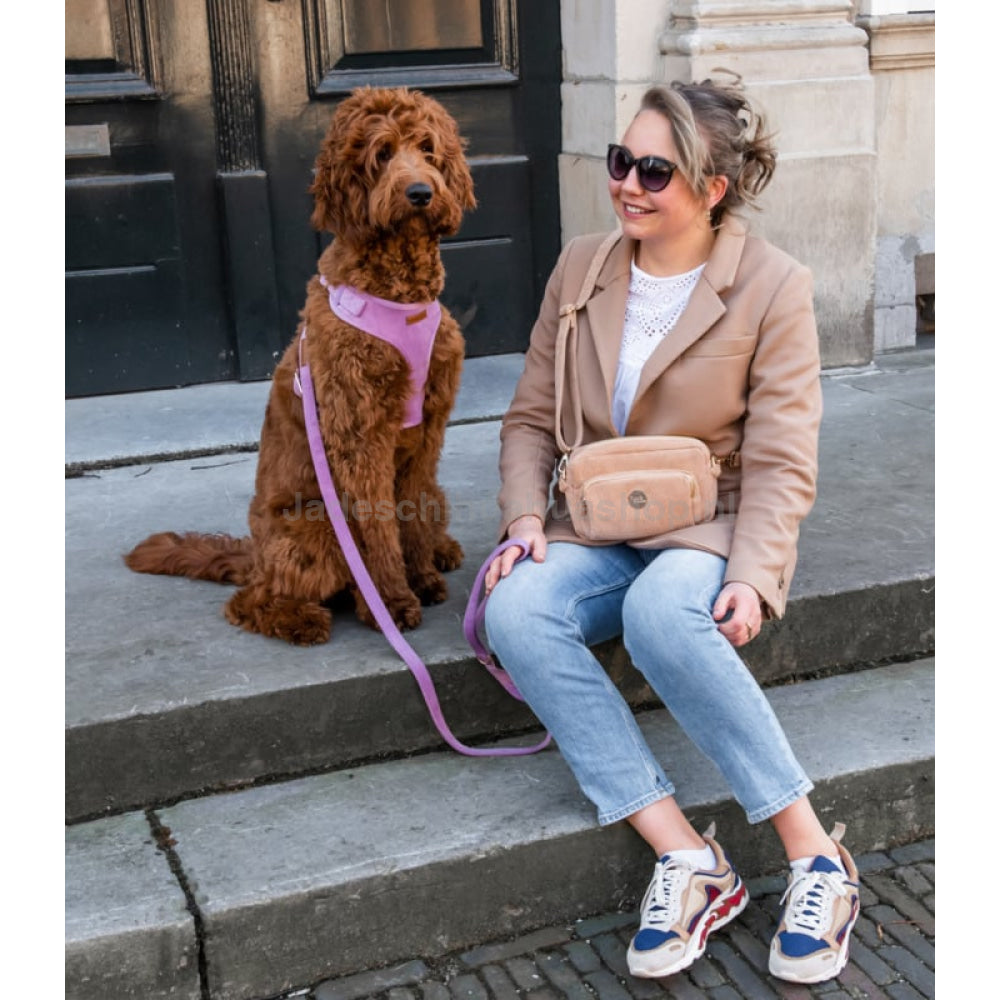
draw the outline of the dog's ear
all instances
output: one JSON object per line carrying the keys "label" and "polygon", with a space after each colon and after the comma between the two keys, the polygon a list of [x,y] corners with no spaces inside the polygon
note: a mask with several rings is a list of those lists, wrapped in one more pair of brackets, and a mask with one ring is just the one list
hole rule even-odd
{"label": "dog's ear", "polygon": [[310,223],[314,228],[321,231],[333,229],[336,194],[331,184],[331,176],[333,164],[333,153],[331,149],[331,137],[329,132],[322,144],[314,165],[314,175],[309,191],[315,201]]}
{"label": "dog's ear", "polygon": [[[447,187],[461,210],[470,210],[475,208],[477,204],[471,172],[465,154],[466,141],[461,137],[457,124],[452,116],[439,103],[431,101],[425,110],[434,131],[442,165],[441,172]],[[451,231],[457,231],[461,222],[460,216],[452,221]]]}
{"label": "dog's ear", "polygon": [[367,93],[372,88],[359,88],[340,104],[334,114],[315,161],[313,181],[309,189],[315,202],[310,222],[315,229],[330,232],[338,237],[357,241],[361,236],[357,220],[363,219],[365,193],[360,187],[359,174],[351,157],[355,144],[361,141],[356,134],[362,126]]}
{"label": "dog's ear", "polygon": [[473,181],[468,163],[464,153],[465,141],[459,138],[455,154],[449,153],[446,160],[444,173],[449,189],[454,192],[455,196],[464,210],[472,210],[477,206]]}

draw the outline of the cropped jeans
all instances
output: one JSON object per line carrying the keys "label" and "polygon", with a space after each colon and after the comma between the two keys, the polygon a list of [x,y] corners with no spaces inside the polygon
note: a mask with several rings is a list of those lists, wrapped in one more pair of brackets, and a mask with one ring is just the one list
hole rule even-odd
{"label": "cropped jeans", "polygon": [[585,795],[597,806],[599,824],[611,824],[676,791],[649,748],[626,701],[588,646],[621,635],[633,663],[694,744],[717,766],[752,824],[769,818],[809,792],[813,786],[796,759],[769,703],[733,646],[719,631],[711,610],[722,585],[726,561],[717,555],[690,549],[638,550],[625,545],[594,547],[554,541],[541,564],[525,558],[494,589],[487,603],[485,626],[490,645],[534,712],[552,735]]}

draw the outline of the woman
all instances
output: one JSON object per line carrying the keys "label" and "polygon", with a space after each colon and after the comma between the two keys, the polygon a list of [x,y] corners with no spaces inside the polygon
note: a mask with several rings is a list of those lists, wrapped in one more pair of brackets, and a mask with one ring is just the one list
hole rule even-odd
{"label": "woman", "polygon": [[619,144],[608,147],[609,193],[623,234],[599,273],[595,292],[578,315],[577,396],[583,399],[583,444],[620,435],[677,434],[698,437],[724,460],[715,519],[637,543],[594,545],[576,535],[564,501],[549,506],[549,487],[559,454],[555,438],[555,340],[560,304],[574,301],[602,235],[570,241],[549,281],[518,386],[501,430],[501,536],[520,539],[530,559],[516,546],[495,559],[487,576],[486,633],[500,660],[552,735],[603,825],[626,819],[658,857],[627,957],[636,976],[663,977],[685,968],[704,952],[707,934],[735,917],[747,903],[746,889],[709,830],[700,836],[677,807],[672,783],[650,751],[626,703],[588,647],[620,634],[633,662],[688,735],[717,764],[752,823],[770,819],[792,864],[786,906],[769,954],[772,974],[800,983],[835,977],[847,961],[847,940],[858,910],[857,870],[840,840],[842,825],[827,835],[807,798],[812,788],[768,703],[736,651],[759,633],[763,619],[782,616],[795,564],[799,524],[814,502],[821,401],[818,348],[809,271],[781,251],[749,235],[733,210],[754,203],[775,170],[775,150],[740,87],[707,82],[651,87]]}

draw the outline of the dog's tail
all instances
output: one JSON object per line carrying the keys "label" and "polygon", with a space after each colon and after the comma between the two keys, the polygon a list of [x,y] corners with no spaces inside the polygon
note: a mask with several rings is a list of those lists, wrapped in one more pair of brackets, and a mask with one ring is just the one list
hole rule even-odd
{"label": "dog's tail", "polygon": [[150,536],[123,557],[126,564],[134,572],[178,576],[207,581],[244,585],[248,579],[253,560],[252,540],[248,537],[237,538],[224,534],[215,534],[162,532]]}

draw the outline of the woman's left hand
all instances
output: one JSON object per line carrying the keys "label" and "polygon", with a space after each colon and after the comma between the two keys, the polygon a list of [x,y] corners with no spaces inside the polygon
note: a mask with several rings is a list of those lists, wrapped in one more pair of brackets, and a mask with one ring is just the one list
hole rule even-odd
{"label": "woman's left hand", "polygon": [[735,647],[740,647],[751,641],[760,632],[762,621],[761,599],[757,591],[748,584],[734,581],[725,585],[720,592],[713,607],[713,618],[719,623],[718,628],[730,643]]}

